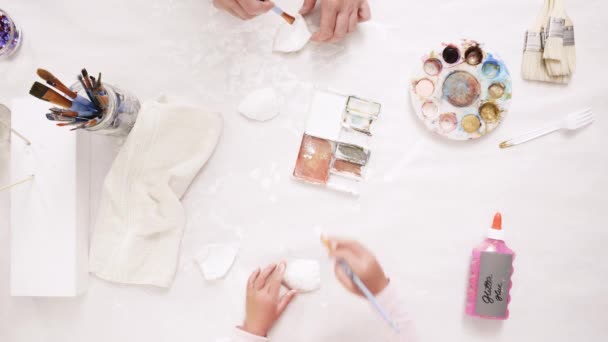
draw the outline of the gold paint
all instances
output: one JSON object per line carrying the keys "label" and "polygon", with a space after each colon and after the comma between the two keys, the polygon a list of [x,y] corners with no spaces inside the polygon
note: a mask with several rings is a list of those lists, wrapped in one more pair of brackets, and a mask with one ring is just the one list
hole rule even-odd
{"label": "gold paint", "polygon": [[462,118],[461,124],[464,130],[468,133],[474,133],[478,131],[481,126],[481,123],[479,119],[476,115],[469,114]]}
{"label": "gold paint", "polygon": [[499,83],[492,83],[488,89],[488,90],[490,97],[496,99],[500,98],[504,95],[505,91],[505,87],[503,84]]}
{"label": "gold paint", "polygon": [[482,118],[488,123],[492,123],[498,121],[500,117],[500,109],[493,103],[489,102],[484,104],[479,108],[479,113]]}
{"label": "gold paint", "polygon": [[514,146],[510,141],[504,141],[499,144],[499,147],[502,149],[508,148]]}

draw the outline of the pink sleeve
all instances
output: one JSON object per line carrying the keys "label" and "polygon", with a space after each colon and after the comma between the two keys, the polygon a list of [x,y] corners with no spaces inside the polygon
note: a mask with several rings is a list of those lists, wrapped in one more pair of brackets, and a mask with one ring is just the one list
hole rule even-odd
{"label": "pink sleeve", "polygon": [[237,327],[235,327],[232,334],[230,342],[269,342],[268,338],[255,335],[249,333]]}
{"label": "pink sleeve", "polygon": [[392,328],[386,325],[385,335],[387,341],[396,342],[414,342],[417,340],[413,321],[406,309],[405,301],[402,298],[394,285],[391,282],[383,291],[378,294],[377,299],[379,303],[386,311],[389,316],[396,324],[399,328],[399,333],[395,332]]}

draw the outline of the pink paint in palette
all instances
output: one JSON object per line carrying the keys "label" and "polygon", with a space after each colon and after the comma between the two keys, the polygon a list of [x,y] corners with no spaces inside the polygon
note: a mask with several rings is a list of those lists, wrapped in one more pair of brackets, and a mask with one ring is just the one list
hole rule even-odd
{"label": "pink paint in palette", "polygon": [[381,107],[379,103],[323,90],[315,90],[311,106],[306,130],[303,135],[298,156],[293,174],[295,178],[303,181],[354,194],[358,194],[358,188],[365,175],[365,171],[370,159],[369,141],[372,135],[372,125],[379,116]]}

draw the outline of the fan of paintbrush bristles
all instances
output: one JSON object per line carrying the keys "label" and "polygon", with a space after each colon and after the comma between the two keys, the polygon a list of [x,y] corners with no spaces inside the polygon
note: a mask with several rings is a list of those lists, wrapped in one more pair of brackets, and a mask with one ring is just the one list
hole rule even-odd
{"label": "fan of paintbrush bristles", "polygon": [[108,101],[108,96],[106,91],[101,82],[101,72],[96,80],[94,76],[89,76],[85,68],[78,77],[78,79],[86,93],[87,98],[80,95],[69,88],[51,73],[43,69],[38,69],[37,73],[49,86],[36,81],[30,90],[30,94],[35,97],[53,104],[61,108],[55,107],[50,109],[51,113],[46,114],[47,119],[53,121],[58,121],[57,126],[74,126],[71,130],[93,127],[98,123],[107,107]]}
{"label": "fan of paintbrush bristles", "polygon": [[541,11],[532,27],[527,31],[522,64],[522,75],[525,80],[559,83],[568,83],[576,67],[576,56],[573,24],[565,9],[564,0],[545,0]]}

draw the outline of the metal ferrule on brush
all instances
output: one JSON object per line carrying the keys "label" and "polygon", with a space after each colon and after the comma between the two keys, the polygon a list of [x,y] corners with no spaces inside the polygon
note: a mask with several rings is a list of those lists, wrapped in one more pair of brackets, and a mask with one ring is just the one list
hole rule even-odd
{"label": "metal ferrule on brush", "polygon": [[525,36],[524,51],[542,52],[543,50],[543,34],[539,32],[533,32],[527,31]]}
{"label": "metal ferrule on brush", "polygon": [[554,17],[550,17],[546,28],[546,37],[548,38],[553,37],[562,38],[564,37],[564,33],[565,19],[561,18]]}
{"label": "metal ferrule on brush", "polygon": [[563,41],[563,45],[566,46],[574,46],[575,44],[574,26],[567,26],[565,27],[564,28]]}

